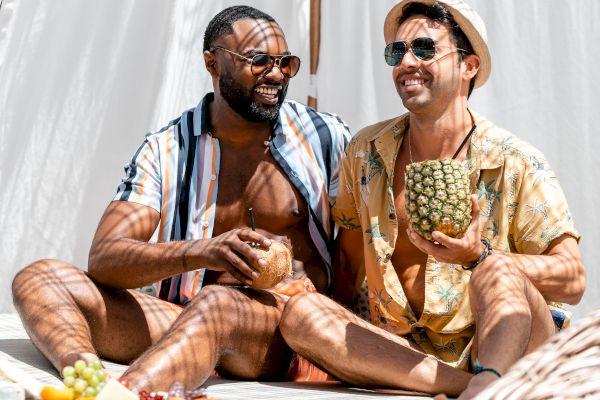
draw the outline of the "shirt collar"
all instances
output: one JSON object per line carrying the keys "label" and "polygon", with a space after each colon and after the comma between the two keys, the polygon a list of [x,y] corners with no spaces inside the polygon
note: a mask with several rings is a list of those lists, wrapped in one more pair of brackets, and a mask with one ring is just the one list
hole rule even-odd
{"label": "shirt collar", "polygon": [[470,150],[471,155],[470,158],[471,168],[482,170],[499,168],[504,162],[504,152],[501,141],[498,128],[484,117],[473,111],[471,111],[476,123],[477,127],[471,139]]}
{"label": "shirt collar", "polygon": [[403,139],[408,123],[408,113],[403,115],[392,120],[387,124],[378,132],[373,135],[370,141],[375,143],[375,147],[381,158],[389,176],[393,175],[395,159]]}
{"label": "shirt collar", "polygon": [[[497,168],[503,164],[504,160],[504,153],[501,144],[496,138],[497,127],[478,113],[470,110],[477,126],[471,139],[470,146],[469,169],[471,172],[476,169],[481,170]],[[407,113],[392,120],[372,136],[370,141],[374,143],[376,148],[384,163],[386,169],[390,174],[394,169],[394,164],[396,155],[408,128],[409,114]]]}
{"label": "shirt collar", "polygon": [[214,99],[214,93],[210,92],[212,93],[207,93],[201,101],[197,106],[194,111],[194,121],[193,119],[194,127],[194,135],[199,136],[202,134],[213,134],[213,128],[210,119],[209,110],[208,112],[209,105]]}

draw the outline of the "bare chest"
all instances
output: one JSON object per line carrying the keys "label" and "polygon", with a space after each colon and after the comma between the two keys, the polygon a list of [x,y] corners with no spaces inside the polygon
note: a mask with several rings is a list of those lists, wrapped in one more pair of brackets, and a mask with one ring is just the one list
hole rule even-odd
{"label": "bare chest", "polygon": [[418,317],[422,313],[424,305],[425,295],[425,272],[427,259],[427,255],[422,252],[409,241],[406,231],[408,227],[408,219],[405,207],[405,166],[408,160],[403,160],[402,153],[400,153],[396,162],[393,185],[394,203],[397,216],[398,228],[398,233],[392,258],[392,263],[405,293],[410,306],[413,311]]}
{"label": "bare chest", "polygon": [[221,161],[215,218],[215,235],[238,227],[249,226],[248,209],[252,207],[257,226],[275,234],[283,234],[289,229],[295,226],[307,216],[307,207],[303,199],[288,179],[286,175],[266,149],[260,156],[244,155],[223,151]]}

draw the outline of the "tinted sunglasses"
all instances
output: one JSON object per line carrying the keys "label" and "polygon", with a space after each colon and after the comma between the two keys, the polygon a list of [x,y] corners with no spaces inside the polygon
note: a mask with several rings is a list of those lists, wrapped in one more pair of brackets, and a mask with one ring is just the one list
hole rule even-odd
{"label": "tinted sunglasses", "polygon": [[290,78],[295,76],[299,70],[301,62],[300,58],[294,55],[273,55],[260,53],[250,57],[245,56],[220,46],[216,46],[210,51],[213,52],[218,49],[228,52],[241,58],[251,65],[251,73],[256,76],[262,75],[265,71],[270,71],[275,66],[279,68],[282,74]]}
{"label": "tinted sunglasses", "polygon": [[[427,37],[414,38],[409,44],[405,41],[398,41],[390,43],[385,47],[384,55],[387,65],[394,66],[401,62],[406,53],[410,50],[414,56],[422,60],[427,61],[433,59],[436,53],[436,49],[443,46],[437,46],[436,42],[431,38]],[[456,49],[457,51],[466,52],[464,49]]]}

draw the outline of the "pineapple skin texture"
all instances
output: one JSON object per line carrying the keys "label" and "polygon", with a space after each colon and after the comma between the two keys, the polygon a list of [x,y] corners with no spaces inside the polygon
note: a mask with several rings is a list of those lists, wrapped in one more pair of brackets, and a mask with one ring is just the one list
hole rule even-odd
{"label": "pineapple skin texture", "polygon": [[468,228],[471,218],[471,202],[469,196],[469,179],[464,162],[457,160],[429,160],[408,164],[406,168],[405,185],[405,197],[406,211],[410,227],[427,240],[433,241],[431,234],[435,229],[453,238],[461,238]]}

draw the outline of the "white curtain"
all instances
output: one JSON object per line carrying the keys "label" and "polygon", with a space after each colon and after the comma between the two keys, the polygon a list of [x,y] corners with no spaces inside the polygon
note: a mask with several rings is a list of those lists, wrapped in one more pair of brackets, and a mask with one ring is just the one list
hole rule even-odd
{"label": "white curtain", "polygon": [[[300,73],[291,83],[288,97],[305,102],[308,94],[308,32],[309,0],[213,1],[209,0],[3,0],[0,10],[0,269],[0,312],[11,311],[10,280],[19,269],[38,258],[59,258],[86,268],[88,249],[98,221],[123,175],[122,165],[131,157],[146,132],[159,128],[187,108],[193,107],[212,84],[202,62],[202,36],[207,23],[221,8],[240,3],[252,5],[274,16],[285,30],[290,49],[304,60]],[[473,94],[470,106],[538,147],[545,153],[560,178],[577,225],[583,235],[581,244],[588,269],[588,288],[582,304],[574,309],[576,316],[600,305],[600,273],[597,268],[600,214],[593,199],[598,190],[594,185],[596,158],[591,155],[600,146],[599,131],[592,126],[593,113],[598,111],[600,83],[596,75],[600,54],[595,50],[600,40],[600,3],[596,0],[468,0],[486,21],[494,68],[489,82]],[[383,60],[383,19],[395,0],[326,0],[322,2],[322,40],[317,80],[319,109],[338,113],[355,131],[368,124],[404,112],[391,80],[391,71]]]}

